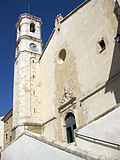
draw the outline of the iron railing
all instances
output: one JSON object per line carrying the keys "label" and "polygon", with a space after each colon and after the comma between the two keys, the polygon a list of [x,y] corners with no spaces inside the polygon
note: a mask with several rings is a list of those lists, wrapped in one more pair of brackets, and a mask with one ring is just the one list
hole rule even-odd
{"label": "iron railing", "polygon": [[81,134],[75,133],[76,137],[81,138],[85,138],[89,139],[100,142],[104,143],[115,146],[120,147],[120,144],[114,143],[100,139],[99,139],[92,137]]}

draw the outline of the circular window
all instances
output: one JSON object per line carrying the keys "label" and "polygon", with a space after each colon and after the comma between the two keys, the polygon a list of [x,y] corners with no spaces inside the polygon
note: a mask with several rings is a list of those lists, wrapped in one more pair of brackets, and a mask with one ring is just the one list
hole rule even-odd
{"label": "circular window", "polygon": [[65,61],[66,55],[66,50],[64,49],[62,49],[59,54],[59,64],[61,64]]}

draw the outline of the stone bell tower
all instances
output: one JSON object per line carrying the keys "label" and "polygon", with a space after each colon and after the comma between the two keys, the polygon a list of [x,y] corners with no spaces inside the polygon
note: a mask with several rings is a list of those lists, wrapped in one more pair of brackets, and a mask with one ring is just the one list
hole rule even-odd
{"label": "stone bell tower", "polygon": [[19,136],[24,130],[28,130],[32,131],[36,133],[40,133],[41,131],[41,118],[40,113],[41,115],[40,108],[40,82],[39,78],[40,66],[40,57],[42,53],[42,45],[43,43],[41,37],[41,26],[42,22],[40,18],[25,13],[25,14],[20,15],[19,19],[16,25],[17,31],[17,37],[16,46],[15,44],[16,51],[14,69],[14,88],[13,109],[13,126],[12,130],[13,134],[13,138],[15,138]]}

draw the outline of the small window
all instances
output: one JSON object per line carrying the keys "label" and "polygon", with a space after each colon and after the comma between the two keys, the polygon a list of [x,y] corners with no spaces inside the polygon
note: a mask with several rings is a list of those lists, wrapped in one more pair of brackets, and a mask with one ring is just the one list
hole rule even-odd
{"label": "small window", "polygon": [[33,75],[33,80],[35,77],[35,75]]}
{"label": "small window", "polygon": [[18,30],[19,28],[19,32],[21,32],[21,27],[19,26]]}
{"label": "small window", "polygon": [[20,50],[19,51],[19,47],[17,47],[17,54],[18,54]]}
{"label": "small window", "polygon": [[100,47],[100,53],[107,48],[106,47],[104,40],[102,38],[102,40],[98,42]]}
{"label": "small window", "polygon": [[10,136],[10,143],[12,140],[12,136]]}
{"label": "small window", "polygon": [[33,32],[34,34],[35,30],[35,25],[36,24],[32,23],[30,25],[30,32]]}
{"label": "small window", "polygon": [[6,141],[8,138],[8,134],[6,134]]}
{"label": "small window", "polygon": [[33,95],[35,95],[35,91],[33,91]]}
{"label": "small window", "polygon": [[8,140],[8,134],[6,134],[5,137],[6,143]]}

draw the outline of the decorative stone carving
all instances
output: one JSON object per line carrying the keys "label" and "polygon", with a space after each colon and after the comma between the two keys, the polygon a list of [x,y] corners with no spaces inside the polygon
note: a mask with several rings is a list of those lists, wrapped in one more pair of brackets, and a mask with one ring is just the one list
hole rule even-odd
{"label": "decorative stone carving", "polygon": [[63,19],[62,15],[61,14],[57,15],[57,17],[55,19],[55,28],[58,33],[60,30],[60,23]]}
{"label": "decorative stone carving", "polygon": [[64,87],[64,93],[61,99],[60,100],[60,105],[64,105],[64,104],[74,97],[73,90],[74,89],[71,89]]}

